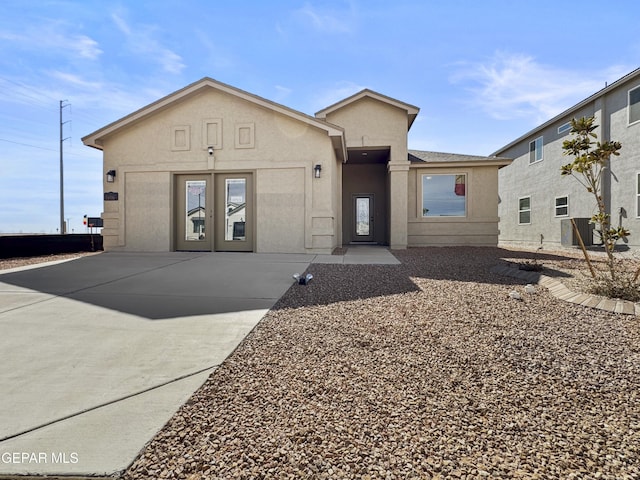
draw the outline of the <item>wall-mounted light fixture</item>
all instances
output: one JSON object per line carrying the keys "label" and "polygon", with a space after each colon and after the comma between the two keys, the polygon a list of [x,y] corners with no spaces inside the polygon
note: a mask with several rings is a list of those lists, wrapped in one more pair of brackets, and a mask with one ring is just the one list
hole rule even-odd
{"label": "wall-mounted light fixture", "polygon": [[316,164],[314,168],[314,177],[316,178],[320,178],[321,176],[321,172],[322,168],[320,164]]}
{"label": "wall-mounted light fixture", "polygon": [[208,154],[211,156],[213,156],[214,152],[214,148],[213,146],[209,146],[208,149]]}
{"label": "wall-mounted light fixture", "polygon": [[110,170],[106,172],[106,181],[109,183],[113,183],[115,180],[116,175],[116,171],[114,170]]}

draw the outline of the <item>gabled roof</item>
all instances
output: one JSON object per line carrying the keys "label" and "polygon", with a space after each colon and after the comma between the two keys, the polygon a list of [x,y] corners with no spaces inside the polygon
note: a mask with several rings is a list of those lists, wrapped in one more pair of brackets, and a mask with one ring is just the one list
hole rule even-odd
{"label": "gabled roof", "polygon": [[121,129],[140,121],[149,116],[171,106],[173,104],[206,88],[212,88],[229,94],[312,126],[327,132],[338,155],[343,162],[346,158],[346,148],[344,138],[344,129],[341,127],[274,102],[229,85],[220,82],[208,77],[205,77],[146,106],[82,138],[83,144],[102,150],[103,144],[103,138]]}
{"label": "gabled roof", "polygon": [[411,105],[393,98],[389,97],[368,89],[363,90],[320,111],[315,114],[316,118],[325,119],[327,115],[361,99],[367,97],[383,102],[406,111],[408,116],[408,130],[410,129],[419,111],[418,107]]}
{"label": "gabled roof", "polygon": [[413,150],[408,150],[408,158],[411,164],[427,164],[430,166],[447,166],[453,164],[459,166],[463,165],[468,166],[478,165],[503,167],[512,163],[512,159],[501,157],[490,157],[470,155],[454,154],[448,153]]}
{"label": "gabled roof", "polygon": [[497,155],[505,151],[524,140],[535,135],[539,132],[552,125],[565,117],[569,116],[589,104],[613,90],[617,88],[622,84],[634,79],[640,77],[640,68],[639,68],[624,76],[570,108],[530,131],[491,154],[493,156]]}

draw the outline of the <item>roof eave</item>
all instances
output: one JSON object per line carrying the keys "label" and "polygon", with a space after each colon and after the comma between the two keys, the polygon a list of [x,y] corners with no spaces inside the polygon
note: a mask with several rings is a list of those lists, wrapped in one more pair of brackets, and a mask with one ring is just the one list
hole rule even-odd
{"label": "roof eave", "polygon": [[464,167],[495,166],[501,168],[509,165],[514,161],[510,159],[492,159],[490,158],[486,160],[463,161],[455,162],[433,162],[429,161],[415,162],[411,162],[410,166],[413,168],[439,168]]}
{"label": "roof eave", "polygon": [[[298,120],[327,132],[330,137],[338,136],[344,140],[344,129],[338,126],[266,99],[215,80],[209,77],[204,78],[164,97],[82,138],[82,142],[86,145],[102,150],[103,138],[165,108],[179,100],[195,93],[208,86],[236,96],[268,109]],[[346,152],[346,147],[342,150]]]}
{"label": "roof eave", "polygon": [[321,119],[326,119],[327,115],[363,98],[367,97],[372,98],[396,107],[407,112],[408,118],[408,130],[410,129],[420,110],[418,107],[368,89],[364,89],[315,113],[315,117]]}

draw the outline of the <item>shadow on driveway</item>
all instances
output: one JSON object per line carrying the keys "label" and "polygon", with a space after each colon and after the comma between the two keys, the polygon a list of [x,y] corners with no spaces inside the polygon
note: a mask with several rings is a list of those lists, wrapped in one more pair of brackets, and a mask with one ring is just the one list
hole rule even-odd
{"label": "shadow on driveway", "polygon": [[[536,261],[543,264],[547,260],[568,260],[572,258],[552,254],[487,247],[426,247],[393,252],[402,265],[374,265],[310,264],[314,255],[178,252],[156,254],[146,253],[105,253],[47,267],[0,275],[0,283],[63,297],[152,320],[256,310],[282,307],[277,301],[289,288],[293,288],[286,303],[287,308],[420,291],[411,277],[493,284],[515,284],[516,280],[491,274],[489,270],[499,263]],[[306,286],[295,285],[292,279],[293,273],[312,272],[317,279]],[[338,289],[331,282],[317,281],[322,277],[344,279]],[[544,274],[555,277],[567,276],[562,272],[545,268]]]}
{"label": "shadow on driveway", "polygon": [[[123,253],[108,252],[46,267],[9,273],[0,275],[0,282],[15,287],[16,294],[25,289],[63,297],[152,320],[263,309],[269,309],[292,284],[292,274],[304,270],[314,256],[307,255],[279,255],[235,253],[197,253],[179,252],[155,254]],[[11,293],[11,287],[4,287],[4,294]]]}

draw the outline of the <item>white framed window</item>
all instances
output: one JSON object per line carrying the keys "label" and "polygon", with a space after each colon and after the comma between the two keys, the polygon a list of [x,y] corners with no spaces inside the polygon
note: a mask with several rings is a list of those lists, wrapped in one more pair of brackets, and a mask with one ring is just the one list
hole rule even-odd
{"label": "white framed window", "polygon": [[422,217],[466,217],[467,174],[422,174]]}
{"label": "white framed window", "polygon": [[640,217],[640,173],[637,173],[636,176],[636,217]]}
{"label": "white framed window", "polygon": [[555,198],[555,217],[565,217],[569,215],[569,201],[568,196],[561,196]]}
{"label": "white framed window", "polygon": [[530,142],[529,147],[529,164],[536,163],[543,160],[543,137],[541,136]]}
{"label": "white framed window", "polygon": [[640,86],[631,89],[628,93],[628,119],[629,125],[640,121]]}
{"label": "white framed window", "polygon": [[570,131],[572,127],[570,122],[566,122],[558,127],[557,132],[560,135],[566,133]]}
{"label": "white framed window", "polygon": [[518,200],[518,225],[527,225],[531,224],[531,200],[530,195],[526,197],[520,197]]}

